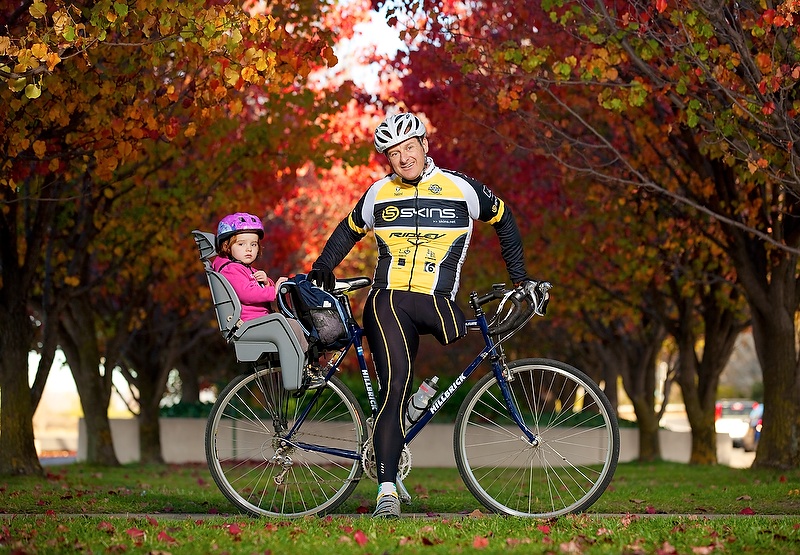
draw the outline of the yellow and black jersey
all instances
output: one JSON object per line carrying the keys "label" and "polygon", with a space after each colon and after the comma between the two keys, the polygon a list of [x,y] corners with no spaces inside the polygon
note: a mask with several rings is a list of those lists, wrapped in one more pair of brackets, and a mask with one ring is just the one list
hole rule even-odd
{"label": "yellow and black jersey", "polygon": [[526,277],[520,234],[510,209],[486,185],[461,173],[439,168],[428,157],[425,170],[417,183],[411,184],[392,174],[374,183],[361,198],[347,218],[338,225],[316,263],[335,268],[347,254],[356,242],[372,230],[377,241],[378,259],[372,288],[410,291],[447,296],[454,301],[459,284],[460,271],[466,257],[475,219],[493,225],[500,239],[502,254],[512,281],[517,283]]}

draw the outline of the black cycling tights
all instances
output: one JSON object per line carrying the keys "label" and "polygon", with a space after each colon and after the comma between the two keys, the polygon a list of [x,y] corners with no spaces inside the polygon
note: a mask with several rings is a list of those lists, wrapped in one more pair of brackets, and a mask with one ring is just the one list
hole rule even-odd
{"label": "black cycling tights", "polygon": [[466,335],[465,316],[458,306],[448,298],[413,292],[378,289],[371,292],[366,302],[363,319],[365,332],[375,367],[379,385],[377,418],[374,424],[374,446],[377,468],[378,482],[395,482],[404,442],[403,419],[404,401],[410,393],[413,379],[412,367],[419,347],[419,337],[423,334],[432,334],[441,344],[446,345]]}

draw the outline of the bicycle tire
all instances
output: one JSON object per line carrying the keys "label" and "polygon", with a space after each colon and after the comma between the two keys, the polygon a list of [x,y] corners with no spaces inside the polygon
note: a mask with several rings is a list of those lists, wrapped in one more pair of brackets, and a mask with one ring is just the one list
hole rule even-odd
{"label": "bicycle tire", "polygon": [[509,390],[524,422],[539,440],[538,446],[530,443],[510,416],[494,373],[486,374],[470,391],[459,409],[454,428],[454,453],[460,475],[470,492],[490,511],[513,516],[547,518],[585,511],[600,498],[613,477],[618,461],[620,445],[618,422],[615,413],[602,390],[584,373],[565,363],[544,359],[522,359],[509,364]]}
{"label": "bicycle tire", "polygon": [[206,458],[212,477],[224,496],[240,510],[254,516],[276,516],[290,518],[330,513],[350,496],[364,472],[359,458],[352,458],[303,449],[294,445],[281,445],[282,440],[294,424],[299,413],[319,393],[306,420],[292,437],[292,442],[302,442],[360,454],[367,436],[366,421],[363,411],[352,392],[335,375],[321,390],[308,390],[298,397],[284,388],[280,368],[269,368],[238,376],[227,385],[213,406],[206,426],[205,439]]}

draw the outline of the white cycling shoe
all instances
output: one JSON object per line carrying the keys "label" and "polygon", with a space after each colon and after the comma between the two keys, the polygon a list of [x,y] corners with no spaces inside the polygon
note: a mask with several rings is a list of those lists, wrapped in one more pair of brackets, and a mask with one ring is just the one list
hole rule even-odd
{"label": "white cycling shoe", "polygon": [[400,507],[401,502],[396,494],[384,494],[378,498],[376,508],[373,514],[373,518],[399,518],[401,514]]}

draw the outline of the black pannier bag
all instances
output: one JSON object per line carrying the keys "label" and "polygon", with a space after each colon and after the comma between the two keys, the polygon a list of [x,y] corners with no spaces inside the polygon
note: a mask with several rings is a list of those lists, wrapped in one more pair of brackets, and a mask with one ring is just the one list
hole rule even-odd
{"label": "black pannier bag", "polygon": [[334,295],[308,281],[305,274],[298,274],[281,285],[278,297],[278,303],[284,316],[296,319],[304,330],[310,344],[315,343],[323,350],[332,350],[341,349],[349,343],[350,333],[345,312],[340,303]]}

